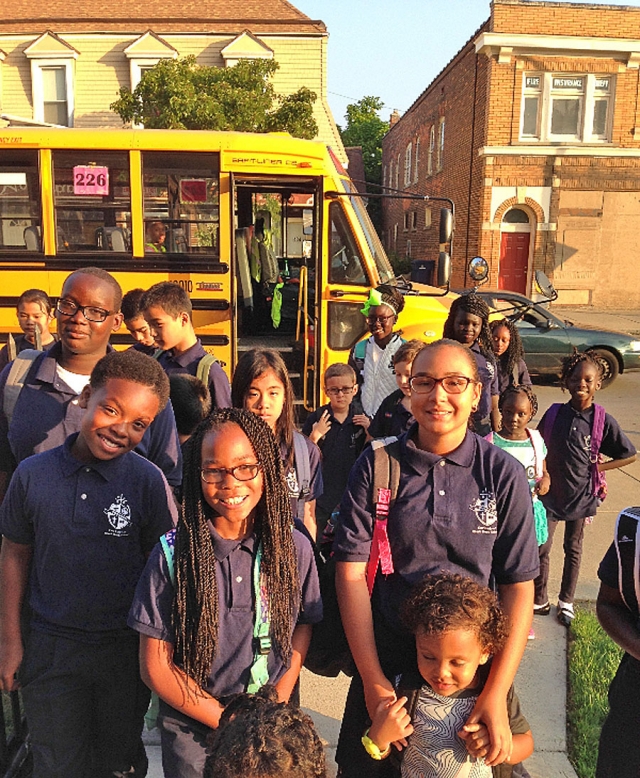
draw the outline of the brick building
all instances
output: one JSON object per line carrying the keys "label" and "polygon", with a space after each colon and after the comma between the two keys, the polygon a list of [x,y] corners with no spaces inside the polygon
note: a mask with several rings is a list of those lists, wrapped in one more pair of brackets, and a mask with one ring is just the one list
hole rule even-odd
{"label": "brick building", "polygon": [[313,113],[319,127],[319,138],[334,148],[344,163],[347,158],[326,97],[328,32],[323,22],[310,19],[285,0],[202,0],[198,3],[169,3],[161,0],[12,0],[3,4],[0,25],[0,125],[46,122],[84,128],[122,127],[120,117],[108,109],[122,85],[134,89],[144,70],[161,60],[193,54],[200,65],[229,67],[242,58],[274,58],[280,66],[273,79],[275,92],[287,96],[305,85],[318,94]]}
{"label": "brick building", "polygon": [[[392,117],[392,125],[383,142],[383,177],[385,185],[409,193],[451,196],[456,206],[456,227],[453,254],[453,286],[469,286],[465,268],[467,259],[477,254],[486,257],[491,268],[490,286],[531,294],[534,270],[543,269],[559,291],[559,303],[592,304],[602,307],[639,307],[640,303],[637,263],[640,253],[640,8],[531,0],[493,0],[489,17],[402,117]],[[388,251],[418,259],[432,259],[438,256],[438,207],[416,201],[384,201],[384,241]]]}

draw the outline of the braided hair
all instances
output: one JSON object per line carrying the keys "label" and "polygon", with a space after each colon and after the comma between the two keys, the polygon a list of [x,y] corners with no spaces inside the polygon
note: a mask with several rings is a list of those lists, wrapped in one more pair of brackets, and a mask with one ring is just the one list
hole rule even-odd
{"label": "braided hair", "polygon": [[574,353],[562,359],[562,371],[560,380],[560,384],[563,391],[567,389],[567,381],[579,363],[585,362],[595,367],[598,377],[602,380],[603,372],[603,366],[590,352],[579,352],[574,347]]}
{"label": "braided hair", "polygon": [[400,291],[394,286],[383,284],[376,287],[376,291],[380,293],[382,302],[381,304],[389,306],[398,314],[403,310],[405,304],[404,297]]}
{"label": "braided hair", "polygon": [[499,329],[503,327],[509,331],[510,337],[509,345],[504,353],[500,356],[496,355],[496,361],[499,362],[502,372],[510,377],[519,366],[520,360],[524,360],[524,349],[518,329],[514,322],[506,318],[490,322],[490,328],[492,335]]}
{"label": "braided hair", "polygon": [[175,542],[175,595],[172,613],[172,625],[175,636],[174,655],[176,664],[203,688],[206,684],[218,645],[219,607],[215,565],[216,561],[212,539],[207,523],[215,514],[203,497],[201,486],[201,454],[203,439],[208,433],[220,431],[225,425],[236,424],[246,434],[261,464],[264,484],[262,497],[257,505],[254,532],[263,547],[261,570],[268,594],[271,637],[275,650],[285,664],[291,655],[291,637],[294,615],[300,601],[300,586],[292,527],[292,516],[278,448],[269,426],[253,413],[235,408],[215,409],[198,427],[184,448],[184,468],[183,495]]}
{"label": "braided hair", "polygon": [[460,311],[479,317],[482,321],[482,326],[477,342],[481,352],[486,359],[495,364],[495,358],[492,346],[492,338],[489,323],[490,310],[486,302],[476,293],[472,292],[460,296],[453,301],[447,318],[444,325],[443,338],[458,340],[454,325],[457,314]]}
{"label": "braided hair", "polygon": [[521,384],[523,385],[508,385],[499,396],[498,407],[501,412],[509,396],[524,393],[530,401],[532,411],[531,418],[535,417],[538,411],[538,404],[537,397],[530,385]]}

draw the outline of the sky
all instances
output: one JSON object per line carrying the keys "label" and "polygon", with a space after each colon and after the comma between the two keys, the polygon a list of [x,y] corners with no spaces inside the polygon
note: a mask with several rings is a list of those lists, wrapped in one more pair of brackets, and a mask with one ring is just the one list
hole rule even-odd
{"label": "sky", "polygon": [[[336,123],[343,125],[346,106],[368,95],[380,97],[385,104],[380,114],[386,121],[394,108],[403,113],[489,16],[489,0],[290,0],[294,6],[312,19],[320,19],[326,24],[329,34],[328,57],[328,98]],[[640,0],[607,0],[610,5],[640,6]]]}

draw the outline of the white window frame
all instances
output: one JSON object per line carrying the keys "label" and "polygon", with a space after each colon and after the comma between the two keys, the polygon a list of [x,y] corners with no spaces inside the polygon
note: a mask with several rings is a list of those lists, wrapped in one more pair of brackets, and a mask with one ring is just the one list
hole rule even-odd
{"label": "white window frame", "polygon": [[414,183],[418,183],[419,173],[419,162],[420,142],[420,138],[418,137],[415,142],[414,165]]}
{"label": "white window frame", "polygon": [[430,129],[429,138],[429,146],[427,166],[427,176],[429,177],[433,175],[433,163],[435,148],[435,125],[431,125]]}
{"label": "white window frame", "polygon": [[[611,143],[613,120],[615,105],[615,76],[611,74],[587,73],[525,72],[523,76],[519,139],[524,142],[557,143],[588,143],[598,144]],[[573,134],[552,133],[552,124],[553,102],[562,96],[580,99],[580,108],[577,132]],[[525,98],[538,96],[538,107],[535,134],[524,134]],[[593,133],[593,125],[595,105],[597,99],[604,99],[608,102],[605,132],[599,135]],[[582,80],[582,87],[554,88],[555,79],[569,80],[576,79]],[[598,83],[604,81],[609,82],[606,91],[597,91]],[[528,85],[528,80],[539,79],[539,86]]]}
{"label": "white window frame", "polygon": [[74,112],[75,108],[74,93],[74,57],[34,58],[30,59],[31,69],[32,95],[33,105],[33,117],[36,122],[44,123],[44,98],[43,69],[52,68],[64,68],[65,74],[65,84],[67,104],[67,127],[74,127]]}
{"label": "white window frame", "polygon": [[408,187],[412,182],[412,142],[409,142],[405,150],[404,178],[404,188]]}
{"label": "white window frame", "polygon": [[445,118],[444,116],[439,119],[438,128],[438,134],[437,155],[436,168],[437,172],[441,172],[443,170],[444,160],[444,151],[445,129]]}
{"label": "white window frame", "polygon": [[400,158],[400,154],[398,154],[396,159],[395,180],[395,189],[398,190],[399,188],[399,180]]}

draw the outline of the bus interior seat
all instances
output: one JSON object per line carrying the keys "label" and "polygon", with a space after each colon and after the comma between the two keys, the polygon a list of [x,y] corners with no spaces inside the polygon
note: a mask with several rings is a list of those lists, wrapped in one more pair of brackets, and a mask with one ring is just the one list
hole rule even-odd
{"label": "bus interior seat", "polygon": [[27,226],[23,232],[23,236],[26,247],[28,251],[41,251],[40,230],[38,226]]}
{"label": "bus interior seat", "polygon": [[246,237],[247,228],[239,228],[235,230],[235,239],[237,263],[239,280],[245,308],[253,308],[253,292],[247,248]]}

